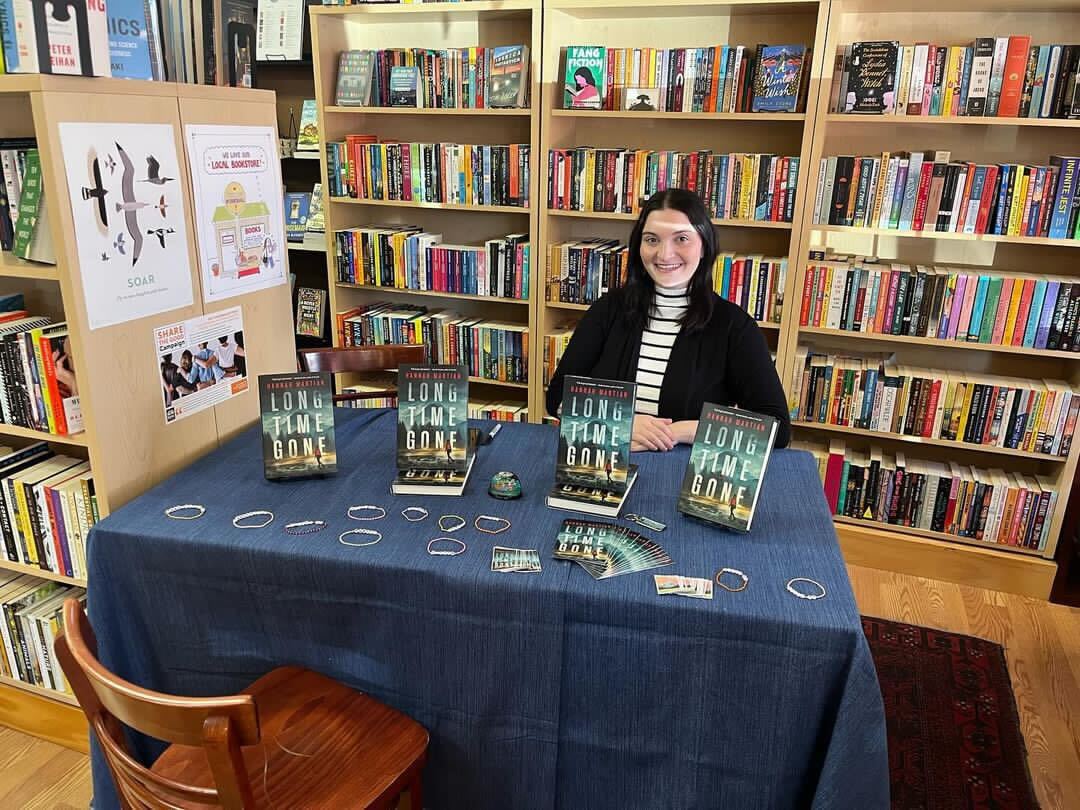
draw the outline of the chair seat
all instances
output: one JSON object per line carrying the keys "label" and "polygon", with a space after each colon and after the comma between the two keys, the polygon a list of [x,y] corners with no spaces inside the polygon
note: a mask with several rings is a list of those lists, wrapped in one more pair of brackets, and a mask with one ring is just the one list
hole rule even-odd
{"label": "chair seat", "polygon": [[[383,804],[406,788],[413,772],[423,765],[428,739],[427,731],[407,716],[362,693],[316,673],[296,667],[274,669],[242,691],[253,696],[258,704],[262,744],[241,749],[258,807],[291,808],[355,808]],[[172,744],[150,769],[160,775],[195,786],[213,787],[213,780],[203,748]]]}

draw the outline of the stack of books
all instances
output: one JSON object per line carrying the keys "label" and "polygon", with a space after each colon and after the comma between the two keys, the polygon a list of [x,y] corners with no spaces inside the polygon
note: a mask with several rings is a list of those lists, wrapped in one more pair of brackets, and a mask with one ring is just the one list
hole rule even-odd
{"label": "stack of books", "polygon": [[86,593],[84,589],[52,582],[45,582],[32,576],[0,571],[0,642],[3,648],[0,657],[0,675],[34,686],[72,694],[55,654],[55,642],[63,630],[63,602],[72,597],[85,604]]}

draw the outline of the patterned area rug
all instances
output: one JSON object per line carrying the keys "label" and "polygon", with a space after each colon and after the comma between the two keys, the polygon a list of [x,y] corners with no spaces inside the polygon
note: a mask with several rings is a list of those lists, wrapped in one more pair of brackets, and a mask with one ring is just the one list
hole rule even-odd
{"label": "patterned area rug", "polygon": [[892,810],[1025,810],[1038,807],[1027,766],[1027,758],[1003,648],[997,644],[977,638],[863,616],[863,626],[878,671],[887,722]]}

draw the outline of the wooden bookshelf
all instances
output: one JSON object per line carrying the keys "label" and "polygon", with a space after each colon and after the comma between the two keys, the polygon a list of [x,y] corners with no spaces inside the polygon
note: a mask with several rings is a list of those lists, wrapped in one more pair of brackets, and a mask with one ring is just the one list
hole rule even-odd
{"label": "wooden bookshelf", "polygon": [[[246,345],[259,347],[247,359],[248,377],[295,366],[292,337],[279,326],[290,310],[287,283],[205,306],[202,298],[193,203],[190,194],[184,124],[274,125],[273,94],[260,91],[169,83],[40,75],[1,75],[0,86],[0,137],[35,137],[41,159],[44,199],[57,260],[55,266],[22,261],[6,253],[0,256],[0,293],[24,292],[27,310],[67,323],[85,431],[66,437],[6,424],[0,425],[4,445],[21,446],[45,440],[59,452],[90,461],[98,508],[102,517],[217,447],[221,440],[253,424],[260,416],[257,394],[249,392],[188,417],[179,425],[166,425],[161,381],[154,372],[152,328],[242,304]],[[59,126],[60,122],[145,123],[173,125],[180,178],[185,187],[183,212],[187,233],[193,303],[151,316],[97,329],[89,327]],[[0,723],[86,750],[85,722],[69,696],[0,678]],[[3,559],[0,568],[83,588],[87,582]]]}
{"label": "wooden bookshelf", "polygon": [[54,701],[76,707],[79,705],[76,699],[71,695],[51,689],[40,687],[22,682],[16,679],[10,678],[0,675],[0,686],[10,687]]}
{"label": "wooden bookshelf", "polygon": [[[950,149],[955,160],[995,163],[1045,164],[1050,154],[1071,154],[1061,132],[1080,127],[1080,121],[1018,118],[848,115],[832,113],[828,108],[836,48],[861,40],[898,40],[902,45],[926,41],[942,45],[967,45],[976,37],[1030,35],[1032,44],[1073,42],[1080,33],[1080,8],[1064,0],[1030,4],[1020,0],[919,0],[902,14],[879,0],[832,0],[824,48],[814,65],[814,90],[817,94],[812,154],[806,168],[808,201],[814,198],[820,159],[832,155],[870,155],[886,152]],[[1080,383],[1080,354],[905,336],[881,335],[799,326],[797,320],[810,251],[827,249],[846,256],[876,256],[882,261],[955,267],[969,273],[984,270],[1077,277],[1074,250],[1080,241],[1031,237],[902,231],[814,224],[812,205],[801,207],[800,241],[790,272],[798,292],[789,299],[796,319],[787,335],[783,381],[790,393],[797,346],[858,356],[893,352],[896,362],[953,371]],[[848,449],[865,452],[873,444],[905,445],[908,460],[919,460],[921,451],[909,445],[921,444],[929,460],[948,460],[956,450],[964,451],[965,464],[984,455],[977,467],[1046,475],[1057,482],[1059,500],[1051,516],[1047,548],[1040,552],[967,543],[961,538],[835,517],[842,544],[850,562],[973,584],[1046,598],[1053,578],[1053,558],[1080,452],[1077,442],[1065,458],[941,440],[930,440],[796,421],[796,437],[820,441],[824,432],[843,435]]]}
{"label": "wooden bookshelf", "polygon": [[[581,146],[692,150],[709,149],[719,152],[762,152],[800,157],[800,178],[795,198],[795,223],[714,219],[721,251],[792,257],[801,240],[801,212],[806,186],[817,94],[810,92],[806,113],[717,113],[563,109],[564,52],[571,45],[668,48],[797,43],[814,48],[813,64],[821,59],[829,2],[706,2],[702,0],[683,0],[662,4],[608,0],[549,0],[545,3],[541,106],[543,116],[541,157],[545,176],[548,150]],[[627,242],[636,214],[547,209],[546,187],[537,202],[541,250],[536,253],[541,282],[545,279],[550,245],[595,236]],[[587,306],[545,300],[542,293],[535,317],[537,340],[570,322]],[[778,369],[785,351],[793,295],[793,264],[789,261],[783,324],[760,323],[772,351],[778,352]],[[540,385],[534,391],[531,412],[542,417],[544,393]],[[533,372],[534,379],[542,379],[543,357],[538,351]]]}
{"label": "wooden bookshelf", "polygon": [[[340,141],[350,134],[374,134],[381,140],[483,144],[528,143],[531,147],[529,206],[523,207],[344,198],[326,198],[327,232],[326,271],[329,282],[331,314],[384,297],[413,300],[435,311],[460,308],[461,313],[530,327],[529,379],[536,379],[537,340],[532,315],[542,293],[536,234],[536,200],[541,199],[541,177],[544,165],[540,147],[540,108],[541,0],[484,0],[456,4],[310,6],[315,89],[322,142]],[[521,109],[448,109],[341,106],[334,104],[339,53],[345,49],[420,48],[439,49],[524,44],[530,48],[531,108]],[[333,232],[374,223],[410,223],[442,235],[444,243],[482,245],[486,240],[524,231],[530,233],[531,257],[530,299],[524,300],[338,282]],[[513,390],[524,404],[531,405],[530,385],[470,377],[471,383]],[[340,375],[340,385],[357,383],[357,375]],[[328,189],[324,148],[321,172],[324,189]]]}

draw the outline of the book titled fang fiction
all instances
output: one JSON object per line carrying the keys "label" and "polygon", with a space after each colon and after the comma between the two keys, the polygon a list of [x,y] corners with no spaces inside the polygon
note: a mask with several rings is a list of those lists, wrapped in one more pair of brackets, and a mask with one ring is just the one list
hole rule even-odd
{"label": "book titled fang fiction", "polygon": [[331,381],[328,373],[302,373],[259,375],[259,384],[263,437],[264,473],[267,479],[284,479],[337,473]]}
{"label": "book titled fang fiction", "polygon": [[400,480],[419,470],[432,470],[463,474],[467,472],[472,457],[468,441],[468,372],[464,366],[403,364],[399,367],[398,387],[397,465]]}
{"label": "book titled fang fiction", "polygon": [[[634,479],[634,470],[629,463],[636,390],[635,383],[568,376],[565,381],[560,420],[560,430],[555,479],[555,485],[547,497],[548,506],[594,512],[598,514],[617,514],[624,498]],[[603,511],[586,508],[593,503]]]}
{"label": "book titled fang fiction", "polygon": [[762,481],[775,438],[777,423],[774,418],[734,408],[705,403],[700,416],[689,461],[678,499],[678,511],[742,532],[749,532],[756,508]]}

